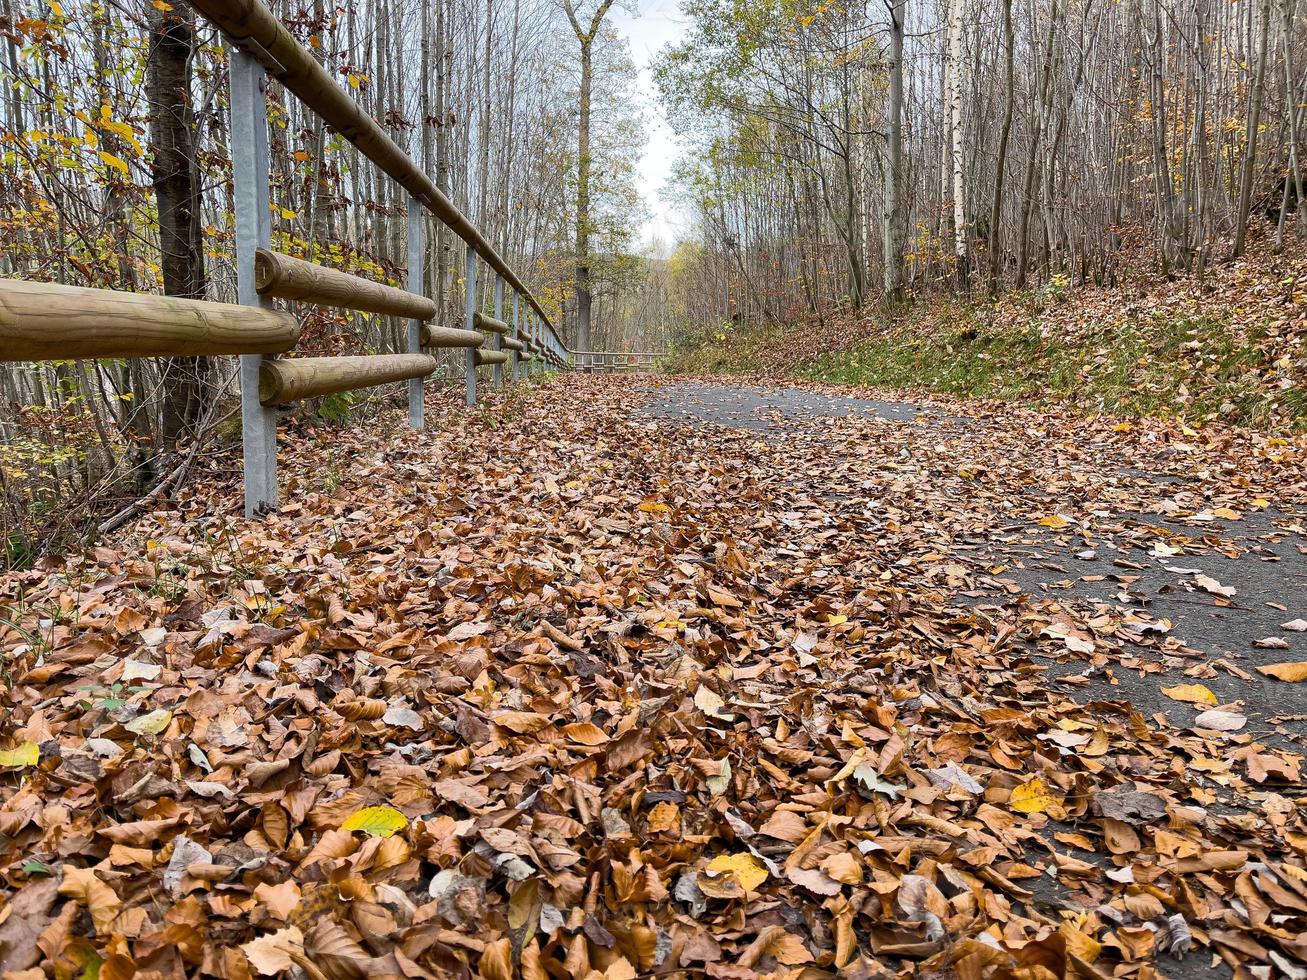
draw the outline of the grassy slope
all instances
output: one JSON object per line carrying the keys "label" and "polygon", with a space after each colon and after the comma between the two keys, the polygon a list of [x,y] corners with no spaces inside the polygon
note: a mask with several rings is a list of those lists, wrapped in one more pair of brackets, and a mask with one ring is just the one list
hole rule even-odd
{"label": "grassy slope", "polygon": [[1204,282],[1132,275],[1119,289],[1073,288],[1057,282],[994,302],[939,299],[921,303],[896,321],[872,315],[784,327],[719,327],[701,335],[676,354],[673,367],[687,373],[749,373],[864,386],[1066,406],[1124,416],[1178,416],[1194,422],[1217,419],[1247,425],[1307,430],[1307,258],[1300,249],[1294,257],[1260,258],[1210,271]]}

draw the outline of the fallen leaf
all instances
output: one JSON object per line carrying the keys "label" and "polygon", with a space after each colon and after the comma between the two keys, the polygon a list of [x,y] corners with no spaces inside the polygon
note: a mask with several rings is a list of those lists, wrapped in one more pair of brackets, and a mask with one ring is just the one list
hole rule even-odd
{"label": "fallen leaf", "polygon": [[1289,649],[1290,645],[1284,638],[1280,637],[1272,636],[1253,641],[1252,645],[1254,648],[1267,649]]}
{"label": "fallen leaf", "polygon": [[1220,703],[1218,698],[1212,691],[1202,684],[1184,684],[1171,687],[1161,687],[1161,692],[1174,700],[1195,704],[1216,705]]}
{"label": "fallen leaf", "polygon": [[39,762],[40,754],[39,746],[34,742],[25,742],[16,748],[8,750],[0,751],[0,768],[22,768],[35,765]]}
{"label": "fallen leaf", "polygon": [[706,867],[706,873],[709,878],[724,875],[730,875],[746,893],[755,891],[768,879],[768,871],[760,859],[750,852],[741,852],[730,855],[722,855],[710,861]]}
{"label": "fallen leaf", "polygon": [[1211,710],[1200,713],[1195,719],[1194,724],[1195,728],[1226,732],[1239,731],[1245,726],[1247,721],[1246,717],[1232,712],[1220,710]]}
{"label": "fallen leaf", "polygon": [[158,709],[136,718],[124,725],[127,730],[139,736],[151,736],[160,734],[167,728],[173,717],[172,711],[165,709]]}
{"label": "fallen leaf", "polygon": [[58,889],[59,894],[69,896],[89,911],[97,937],[104,939],[112,933],[114,924],[122,908],[121,900],[113,888],[99,877],[92,868],[65,867],[63,880]]}
{"label": "fallen leaf", "polygon": [[254,971],[261,975],[270,976],[295,969],[296,965],[289,953],[304,954],[304,936],[299,928],[293,925],[262,936],[240,946]]}
{"label": "fallen leaf", "polygon": [[388,838],[407,827],[407,818],[398,810],[389,806],[374,806],[361,809],[354,813],[341,824],[340,830],[351,832],[361,832],[373,837]]}
{"label": "fallen leaf", "polygon": [[721,710],[725,707],[725,701],[708,687],[700,685],[694,696],[694,702],[697,707],[706,714],[727,721],[733,720],[734,716]]}
{"label": "fallen leaf", "polygon": [[1300,662],[1284,662],[1256,667],[1258,671],[1263,674],[1287,682],[1296,682],[1307,681],[1307,661]]}
{"label": "fallen leaf", "polygon": [[1222,585],[1218,580],[1203,574],[1196,574],[1194,578],[1195,583],[1205,592],[1227,598],[1235,596],[1238,592],[1234,587]]}
{"label": "fallen leaf", "polygon": [[1048,808],[1058,803],[1057,799],[1052,796],[1043,780],[1035,778],[1014,788],[1009,799],[1009,806],[1018,812],[1027,814],[1040,813],[1046,812]]}

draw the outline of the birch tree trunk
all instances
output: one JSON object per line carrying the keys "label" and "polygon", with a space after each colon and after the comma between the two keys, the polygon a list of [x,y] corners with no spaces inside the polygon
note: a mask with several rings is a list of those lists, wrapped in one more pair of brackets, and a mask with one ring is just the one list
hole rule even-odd
{"label": "birch tree trunk", "polygon": [[950,164],[951,168],[955,271],[959,287],[966,288],[969,281],[969,255],[966,216],[963,150],[962,109],[963,82],[961,76],[963,61],[962,53],[963,37],[963,0],[949,0],[948,29],[949,44],[948,65],[950,81],[949,94]]}

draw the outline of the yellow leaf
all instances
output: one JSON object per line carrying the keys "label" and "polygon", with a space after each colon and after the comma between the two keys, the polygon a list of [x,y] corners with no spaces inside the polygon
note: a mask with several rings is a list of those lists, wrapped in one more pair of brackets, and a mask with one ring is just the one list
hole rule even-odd
{"label": "yellow leaf", "polygon": [[281,217],[286,220],[291,220],[297,217],[297,213],[293,211],[281,207],[280,212]]}
{"label": "yellow leaf", "polygon": [[713,859],[706,868],[710,875],[731,875],[746,892],[755,891],[768,878],[768,873],[761,860],[748,851],[732,855],[723,855]]}
{"label": "yellow leaf", "polygon": [[407,826],[407,818],[398,810],[389,806],[375,806],[361,809],[345,820],[340,829],[351,832],[360,831],[374,837],[390,837]]}
{"label": "yellow leaf", "polygon": [[647,513],[667,513],[673,509],[664,503],[653,501],[644,501],[638,505],[637,509],[642,512]]}
{"label": "yellow leaf", "polygon": [[40,753],[38,743],[28,741],[23,743],[15,749],[0,752],[0,768],[21,768],[38,764]]}
{"label": "yellow leaf", "polygon": [[1289,682],[1296,682],[1307,681],[1307,661],[1303,662],[1284,662],[1258,667],[1258,671],[1265,675]]}
{"label": "yellow leaf", "polygon": [[165,709],[158,709],[128,722],[123,726],[129,731],[139,736],[157,735],[164,731],[172,720],[172,711]]}
{"label": "yellow leaf", "polygon": [[135,136],[135,132],[129,124],[111,120],[112,119],[101,119],[101,125],[112,132],[128,140],[134,140]]}
{"label": "yellow leaf", "polygon": [[831,614],[827,616],[827,623],[832,626],[837,626],[842,625],[848,621],[848,615],[841,615]]}
{"label": "yellow leaf", "polygon": [[1043,517],[1039,520],[1038,525],[1055,529],[1061,529],[1067,527],[1069,523],[1065,518],[1056,514]]}
{"label": "yellow leaf", "polygon": [[1200,684],[1185,684],[1161,689],[1161,693],[1177,701],[1196,704],[1215,705],[1219,703],[1217,696],[1205,686]]}
{"label": "yellow leaf", "polygon": [[1237,520],[1241,518],[1241,514],[1239,512],[1227,507],[1219,507],[1212,510],[1212,514],[1217,517],[1228,520]]}
{"label": "yellow leaf", "polygon": [[1040,778],[1034,778],[1028,782],[1014,788],[1009,800],[1010,807],[1017,812],[1029,814],[1036,813],[1043,813],[1058,802],[1050,793],[1045,783]]}
{"label": "yellow leaf", "polygon": [[347,77],[347,81],[350,88],[357,89],[360,87],[360,77],[354,74],[349,74]]}
{"label": "yellow leaf", "polygon": [[103,151],[99,151],[99,156],[102,162],[106,165],[119,170],[125,174],[129,174],[129,168],[127,163],[119,157]]}

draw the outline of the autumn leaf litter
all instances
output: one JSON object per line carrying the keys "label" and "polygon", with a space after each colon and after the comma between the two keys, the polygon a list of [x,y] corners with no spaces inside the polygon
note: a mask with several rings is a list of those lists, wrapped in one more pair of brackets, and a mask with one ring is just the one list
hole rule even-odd
{"label": "autumn leaf litter", "polygon": [[[0,970],[7,976],[357,976],[618,977],[699,972],[722,977],[829,975],[1122,976],[1216,960],[1258,976],[1307,976],[1307,838],[1300,753],[1272,743],[1201,683],[1166,681],[1184,722],[1107,697],[1082,705],[1046,674],[1049,663],[1077,663],[1102,675],[1173,641],[1144,614],[1110,615],[1002,589],[1000,573],[955,545],[1013,525],[1064,535],[1094,524],[1103,459],[1132,460],[1182,442],[1215,506],[1246,508],[1273,486],[1278,507],[1303,504],[1302,446],[1239,433],[1052,419],[1037,436],[1021,411],[976,413],[973,425],[850,419],[800,420],[765,434],[656,420],[635,412],[651,381],[567,378],[464,413],[433,395],[443,426],[420,436],[402,433],[397,414],[364,429],[299,433],[282,452],[286,507],[264,524],[237,520],[233,473],[215,468],[179,504],[91,551],[5,580],[6,718],[0,743]],[[1107,493],[1111,507],[1144,506],[1143,487],[1120,482]],[[1300,693],[1302,663],[1288,659],[1262,672]],[[1053,486],[1059,506],[1036,509],[1019,488]],[[1000,584],[986,602],[958,598],[986,583]]]}

